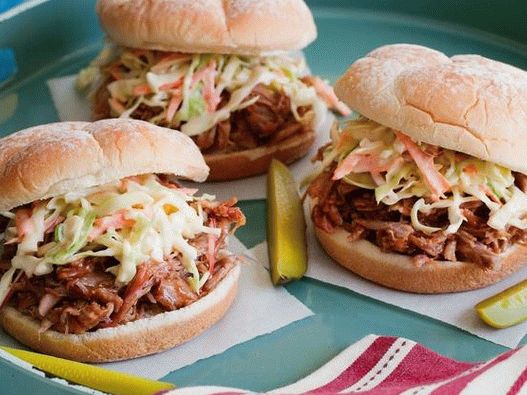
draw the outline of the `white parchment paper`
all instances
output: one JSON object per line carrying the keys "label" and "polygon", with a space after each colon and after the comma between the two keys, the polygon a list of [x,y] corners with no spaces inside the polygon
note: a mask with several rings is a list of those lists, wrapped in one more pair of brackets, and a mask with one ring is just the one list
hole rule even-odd
{"label": "white parchment paper", "polygon": [[[420,295],[393,290],[373,283],[362,278],[343,268],[327,256],[314,235],[312,221],[308,220],[307,238],[309,259],[309,266],[307,276],[327,283],[346,288],[358,293],[447,323],[469,332],[479,337],[510,348],[516,347],[527,332],[527,322],[505,329],[495,329],[488,326],[481,321],[473,308],[478,302],[499,292],[525,279],[527,275],[527,267],[499,283],[483,289],[460,293],[437,295]],[[251,250],[258,261],[268,263],[267,245],[265,242],[258,245]]]}

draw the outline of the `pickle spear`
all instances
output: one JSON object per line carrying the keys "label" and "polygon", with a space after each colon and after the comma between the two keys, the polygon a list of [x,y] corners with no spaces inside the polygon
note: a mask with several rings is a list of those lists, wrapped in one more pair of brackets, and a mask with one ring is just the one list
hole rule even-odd
{"label": "pickle spear", "polygon": [[498,328],[504,328],[515,325],[527,319],[527,279],[491,297],[480,302],[475,307],[478,314],[484,322],[493,327]]}
{"label": "pickle spear", "polygon": [[268,248],[271,270],[271,277],[273,284],[277,285],[300,279],[307,270],[307,250],[305,233],[306,227],[302,205],[295,180],[286,166],[278,160],[272,160],[267,177],[267,214],[268,218],[267,229]]}

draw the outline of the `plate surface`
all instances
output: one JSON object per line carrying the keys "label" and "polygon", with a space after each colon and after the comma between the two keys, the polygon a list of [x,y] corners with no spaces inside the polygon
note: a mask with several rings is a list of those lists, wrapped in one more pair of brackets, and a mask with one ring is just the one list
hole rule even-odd
{"label": "plate surface", "polygon": [[[315,312],[315,316],[293,324],[276,332],[237,346],[224,353],[171,373],[163,379],[181,386],[205,384],[215,384],[264,391],[293,382],[317,368],[350,344],[371,333],[408,337],[450,357],[470,361],[488,359],[505,349],[453,327],[339,288],[308,279],[286,286],[289,291]],[[52,0],[0,23],[0,47],[13,47],[18,63],[18,75],[0,90],[0,135],[5,135],[32,125],[55,121],[57,117],[46,84],[47,79],[73,73],[93,58],[101,46],[103,37],[96,20],[93,1],[72,2],[67,0]],[[304,52],[314,73],[334,81],[356,59],[377,46],[398,42],[425,44],[450,54],[477,53],[513,64],[527,69],[527,46],[498,36],[436,21],[389,12],[391,1],[383,2],[389,8],[383,10],[351,8],[346,1],[319,1],[312,5],[319,32],[319,39]],[[59,394],[72,392],[46,379],[36,377],[0,359],[0,383],[12,394]],[[239,237],[249,248],[265,239],[265,201],[245,201],[240,204],[248,216],[248,225],[240,231]],[[444,10],[445,16],[457,10],[451,8]],[[440,15],[435,7],[434,16]],[[413,11],[397,8],[396,11]],[[335,3],[340,7],[328,7]]]}

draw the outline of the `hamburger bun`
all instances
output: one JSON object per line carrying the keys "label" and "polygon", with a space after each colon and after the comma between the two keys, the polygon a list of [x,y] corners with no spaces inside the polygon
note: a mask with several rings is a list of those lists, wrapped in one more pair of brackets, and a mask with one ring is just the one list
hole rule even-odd
{"label": "hamburger bun", "polygon": [[302,0],[233,0],[229,1],[215,0],[97,0],[97,11],[103,28],[114,43],[127,47],[176,52],[254,55],[302,49],[316,38],[316,27],[310,10]]}
{"label": "hamburger bun", "polygon": [[506,64],[476,55],[460,55],[449,57],[442,53],[422,46],[403,44],[397,44],[380,47],[354,63],[336,83],[335,90],[338,97],[354,110],[366,117],[386,126],[403,132],[416,141],[428,143],[464,153],[488,161],[493,162],[522,173],[527,173],[527,161],[523,158],[527,152],[527,72]]}
{"label": "hamburger bun", "polygon": [[[347,269],[366,279],[390,288],[408,292],[427,294],[447,293],[464,291],[486,287],[503,279],[521,268],[527,264],[527,246],[516,244],[504,252],[496,269],[486,268],[471,262],[432,261],[420,266],[414,263],[411,256],[401,254],[384,252],[377,246],[366,240],[349,241],[348,237],[350,233],[340,226],[334,233],[329,233],[319,228],[313,224],[316,236],[326,253],[338,263]],[[314,206],[315,201],[308,198],[311,211]]]}
{"label": "hamburger bun", "polygon": [[218,285],[208,294],[190,305],[180,309],[155,315],[115,327],[99,329],[93,332],[87,332],[83,334],[65,334],[50,330],[40,333],[40,323],[10,307],[4,307],[0,315],[0,321],[5,331],[22,343],[37,351],[64,358],[85,362],[107,362],[128,359],[160,352],[180,344],[200,334],[222,318],[235,298],[240,274],[240,268],[237,264]]}
{"label": "hamburger bun", "polygon": [[130,176],[151,173],[160,173],[171,174],[197,181],[203,181],[207,178],[209,170],[198,148],[188,136],[143,121],[115,119],[92,122],[71,122],[55,123],[33,127],[10,135],[0,140],[0,183],[1,187],[0,202],[0,211],[8,210],[37,200],[44,199],[68,192],[108,183]]}

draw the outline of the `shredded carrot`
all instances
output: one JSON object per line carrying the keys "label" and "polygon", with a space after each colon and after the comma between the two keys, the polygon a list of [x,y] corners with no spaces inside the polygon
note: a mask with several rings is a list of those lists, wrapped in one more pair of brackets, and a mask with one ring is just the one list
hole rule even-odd
{"label": "shredded carrot", "polygon": [[145,83],[146,84],[141,84],[134,87],[133,90],[133,95],[136,96],[140,96],[150,94],[152,93],[152,90],[149,85]]}
{"label": "shredded carrot", "polygon": [[57,225],[58,225],[65,220],[65,217],[61,216],[58,216],[52,220],[47,220],[45,223],[45,234],[53,232]]}
{"label": "shredded carrot", "polygon": [[334,105],[335,109],[339,112],[344,116],[347,116],[351,114],[351,109],[345,104],[341,101],[337,101]]}
{"label": "shredded carrot", "polygon": [[126,109],[124,105],[116,99],[114,98],[110,98],[109,100],[109,104],[112,110],[116,112],[119,116],[120,115],[126,111]]}
{"label": "shredded carrot", "polygon": [[101,218],[97,218],[94,223],[93,227],[88,237],[88,240],[91,241],[97,237],[105,233],[109,228],[118,229],[126,228],[131,227],[135,224],[135,220],[127,219],[125,218],[126,210],[121,210],[116,213],[110,216],[106,216]]}
{"label": "shredded carrot", "polygon": [[340,112],[343,116],[347,116],[351,114],[351,111],[347,105],[340,101],[334,92],[332,87],[327,84],[319,78],[314,76],[306,76],[302,78],[302,82],[303,81],[314,88],[317,93],[326,103],[330,108],[333,108]]}
{"label": "shredded carrot", "polygon": [[212,70],[215,71],[216,64],[215,60],[211,61],[207,67],[203,68],[199,71],[195,72],[192,78],[192,86],[194,86],[200,81],[204,80],[207,74],[211,73],[211,65],[213,66]]}
{"label": "shredded carrot", "polygon": [[385,178],[377,171],[370,171],[372,178],[374,181],[378,186],[384,184],[385,182]]}
{"label": "shredded carrot", "polygon": [[199,82],[203,80],[208,71],[208,67],[206,67],[194,73],[194,74],[192,77],[192,81],[191,86],[192,88]]}
{"label": "shredded carrot", "polygon": [[[221,99],[219,93],[214,89],[216,74],[217,76],[216,61],[212,60],[207,67],[204,68],[195,73],[192,78],[191,88],[193,88],[198,82],[203,81],[204,85],[203,94],[204,99],[207,104],[208,111],[211,112],[215,111]],[[161,85],[158,90],[165,91],[180,88],[183,84],[184,79],[180,78],[179,80]],[[175,114],[174,106],[177,108],[181,102],[176,99],[172,96],[173,101],[171,101],[172,107],[167,110],[167,121],[170,122]]]}
{"label": "shredded carrot", "polygon": [[215,89],[215,79],[217,74],[216,65],[216,60],[212,60],[208,66],[205,73],[202,78],[204,83],[204,89],[203,96],[207,106],[209,112],[214,112],[221,100],[220,96]]}
{"label": "shredded carrot", "polygon": [[178,90],[173,92],[168,107],[166,111],[166,121],[170,123],[174,117],[175,114],[182,101],[182,95],[181,91]]}
{"label": "shredded carrot", "polygon": [[338,165],[334,172],[332,179],[337,180],[341,179],[349,173],[364,173],[362,172],[379,173],[389,170],[394,164],[403,159],[402,158],[392,159],[382,159],[379,155],[367,154],[356,154],[352,152]]}
{"label": "shredded carrot", "polygon": [[473,164],[469,164],[463,168],[463,172],[464,172],[472,176],[473,176],[477,175],[478,171],[477,167]]}
{"label": "shredded carrot", "polygon": [[181,87],[183,84],[183,78],[173,82],[162,84],[159,88],[159,90],[164,91]]}
{"label": "shredded carrot", "polygon": [[21,208],[16,211],[15,216],[15,226],[17,230],[17,236],[8,240],[3,244],[7,245],[12,244],[19,243],[23,240],[24,236],[34,231],[34,225],[32,221],[31,222],[32,209],[28,208]]}
{"label": "shredded carrot", "polygon": [[16,211],[15,216],[15,224],[17,231],[17,237],[20,242],[25,235],[29,234],[29,233],[33,232],[34,228],[33,222],[31,220],[32,210],[28,208],[21,208]]}
{"label": "shredded carrot", "polygon": [[482,192],[489,196],[491,200],[497,203],[501,203],[500,200],[492,190],[491,188],[484,184],[482,184],[479,186]]}
{"label": "shredded carrot", "polygon": [[395,131],[396,136],[404,145],[419,169],[423,177],[425,182],[430,190],[432,200],[438,200],[440,196],[450,189],[451,186],[444,176],[435,168],[434,163],[433,156],[421,150],[417,144],[406,135],[399,131]]}

